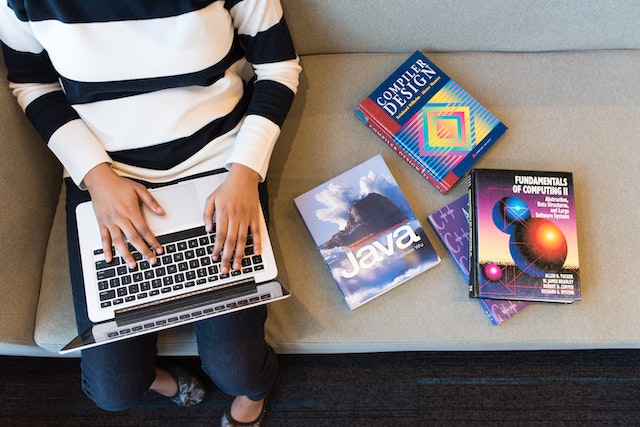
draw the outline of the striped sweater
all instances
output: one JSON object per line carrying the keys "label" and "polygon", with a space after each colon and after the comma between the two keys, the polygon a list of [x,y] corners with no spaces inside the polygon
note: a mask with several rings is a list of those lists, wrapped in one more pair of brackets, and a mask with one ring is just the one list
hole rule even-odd
{"label": "striped sweater", "polygon": [[[278,0],[10,0],[0,6],[0,35],[10,86],[21,107],[75,182],[80,185],[86,173],[100,163],[109,162],[118,174],[154,182],[171,180],[237,163],[253,168],[264,180],[270,156],[297,87],[300,67]],[[247,63],[253,68],[247,83]]]}

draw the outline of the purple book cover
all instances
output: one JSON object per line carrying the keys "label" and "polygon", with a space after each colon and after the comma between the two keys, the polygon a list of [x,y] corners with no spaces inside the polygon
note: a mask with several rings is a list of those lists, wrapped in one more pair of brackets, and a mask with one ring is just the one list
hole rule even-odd
{"label": "purple book cover", "polygon": [[382,158],[378,155],[309,191],[295,198],[294,202],[314,240],[317,248],[342,293],[350,309],[354,309],[438,264],[440,260],[419,221]]}
{"label": "purple book cover", "polygon": [[484,298],[560,302],[566,303],[581,300],[576,214],[572,174],[568,172],[474,169],[469,176],[470,218],[471,230],[470,295]]}
{"label": "purple book cover", "polygon": [[[428,220],[466,281],[468,282],[469,278],[469,218],[468,195],[464,195],[429,216]],[[531,303],[527,301],[519,301],[484,299],[477,299],[494,325],[498,325],[519,312]]]}

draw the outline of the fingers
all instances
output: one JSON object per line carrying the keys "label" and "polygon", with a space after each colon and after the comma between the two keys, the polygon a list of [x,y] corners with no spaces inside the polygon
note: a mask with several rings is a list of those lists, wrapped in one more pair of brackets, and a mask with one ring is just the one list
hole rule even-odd
{"label": "fingers", "polygon": [[136,262],[130,251],[131,247],[135,248],[145,258],[154,264],[157,262],[156,255],[162,253],[162,247],[148,226],[142,212],[142,207],[146,206],[153,214],[164,215],[164,211],[148,190],[141,184],[120,176],[115,173],[109,164],[103,163],[90,170],[85,176],[83,180],[91,196],[94,209],[100,228],[103,249],[107,262],[112,260],[112,246],[116,249],[130,267],[135,268]]}
{"label": "fingers", "polygon": [[137,261],[132,254],[132,248],[138,251],[143,258],[147,260],[153,265],[157,263],[157,255],[162,254],[162,247],[157,241],[150,229],[149,229],[143,221],[136,226],[132,223],[120,226],[112,226],[110,229],[103,226],[102,239],[106,262],[111,262],[112,247],[124,260],[130,269],[135,269],[137,265]]}
{"label": "fingers", "polygon": [[141,204],[146,205],[153,213],[161,215],[165,212],[145,188],[141,186],[134,189],[134,198],[120,207],[111,203],[111,210],[102,209],[101,222],[101,232],[102,244],[105,255],[105,260],[109,263],[112,259],[112,248],[114,248],[132,270],[136,267],[137,261],[132,254],[133,249],[137,250],[143,258],[149,261],[152,265],[157,263],[157,256],[163,252],[163,248],[147,224],[141,210]]}
{"label": "fingers", "polygon": [[207,200],[204,215],[205,227],[210,231],[215,228],[216,233],[212,257],[216,261],[221,261],[221,272],[225,274],[232,270],[242,270],[242,260],[245,255],[245,248],[247,244],[247,237],[250,231],[259,235],[260,209],[258,186],[260,175],[251,169],[240,164],[233,164],[225,181],[213,191]]}
{"label": "fingers", "polygon": [[227,216],[220,212],[217,212],[215,224],[211,229],[215,228],[215,239],[212,254],[212,260],[220,262],[221,273],[226,274],[234,270],[242,270],[242,260],[245,256],[245,251],[250,232],[252,235],[253,253],[257,255],[261,253],[259,225],[258,219],[253,219],[252,221],[240,220],[235,216]]}
{"label": "fingers", "polygon": [[226,274],[233,270],[238,270],[242,269],[242,260],[245,255],[245,251],[249,230],[249,226],[237,226],[232,221],[216,222],[216,234],[212,256],[214,260],[221,262],[221,273]]}
{"label": "fingers", "polygon": [[[155,263],[155,259],[152,252],[158,255],[163,253],[162,245],[158,241],[153,233],[149,228],[142,217],[142,222],[137,225],[136,229],[138,232],[135,237],[142,237],[142,241],[136,239],[140,245],[144,245],[149,250],[145,252],[154,258],[152,263]],[[141,202],[155,214],[158,215],[164,215],[165,211],[146,188],[142,187],[139,194]],[[130,242],[139,250],[141,250],[135,241]],[[150,262],[151,259],[143,254]]]}

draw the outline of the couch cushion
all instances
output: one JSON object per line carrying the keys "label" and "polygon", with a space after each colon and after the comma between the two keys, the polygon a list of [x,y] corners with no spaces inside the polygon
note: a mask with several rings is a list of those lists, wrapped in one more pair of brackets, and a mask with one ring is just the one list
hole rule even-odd
{"label": "couch cushion", "polygon": [[[0,89],[0,122],[1,126],[0,161],[0,219],[0,287],[2,294],[0,301],[0,354],[11,355],[27,355],[40,354],[41,350],[34,346],[33,331],[47,238],[54,211],[57,187],[54,182],[59,181],[61,174],[60,168],[18,106],[8,87],[4,83]],[[4,61],[0,52],[0,75],[6,75]]]}
{"label": "couch cushion", "polygon": [[391,2],[387,0],[348,1],[342,0],[282,0],[288,23],[300,55],[332,53],[377,52],[402,52],[412,48],[427,51],[539,51],[605,49],[640,49],[640,3],[635,0],[619,0],[612,2],[573,0],[556,1],[548,0],[529,0],[525,2],[509,0],[462,1],[456,0],[407,0]]}
{"label": "couch cushion", "polygon": [[[303,56],[300,90],[273,156],[269,172],[271,231],[282,280],[294,294],[290,299],[272,304],[267,325],[267,338],[279,352],[348,352],[410,350],[455,350],[597,348],[638,347],[637,308],[640,304],[640,289],[633,273],[640,265],[634,250],[640,237],[636,221],[639,204],[635,171],[638,165],[637,139],[640,132],[640,89],[630,78],[640,66],[640,51],[591,51],[567,53],[460,53],[427,55],[508,125],[509,130],[480,162],[481,167],[563,170],[573,170],[577,196],[583,301],[570,305],[536,304],[501,325],[492,326],[478,303],[469,299],[464,281],[428,226],[427,231],[443,260],[439,266],[353,311],[349,311],[293,204],[293,198],[380,152],[424,225],[428,215],[466,192],[464,181],[444,197],[354,117],[354,106],[410,54],[367,54]],[[36,334],[38,343],[54,351],[75,333],[68,285],[58,271],[65,249],[60,237],[55,237],[54,255],[48,255]],[[194,354],[195,346],[189,327],[161,334],[161,352],[167,354]],[[65,226],[57,218],[56,227]]]}
{"label": "couch cushion", "polygon": [[477,53],[429,54],[431,58],[511,128],[478,165],[485,167],[574,171],[579,214],[581,271],[584,288],[583,301],[571,305],[535,304],[497,328],[491,325],[477,302],[468,298],[466,284],[434,235],[430,234],[443,259],[442,264],[354,311],[349,311],[292,203],[291,199],[380,152],[418,215],[427,225],[426,216],[465,193],[464,179],[448,196],[443,196],[353,116],[353,108],[409,54],[305,56],[301,89],[276,149],[270,170],[272,225],[283,281],[289,285],[294,297],[273,307],[269,321],[269,336],[281,352],[322,352],[408,350],[462,350],[625,347],[639,346],[636,323],[640,294],[635,272],[640,265],[635,249],[640,236],[636,213],[640,205],[637,194],[638,140],[640,129],[640,88],[632,80],[640,64],[640,51],[593,51],[554,53]]}

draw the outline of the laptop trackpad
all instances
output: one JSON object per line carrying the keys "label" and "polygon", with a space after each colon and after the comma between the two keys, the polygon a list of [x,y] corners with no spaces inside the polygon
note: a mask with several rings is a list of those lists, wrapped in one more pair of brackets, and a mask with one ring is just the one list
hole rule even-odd
{"label": "laptop trackpad", "polygon": [[156,200],[165,211],[165,214],[160,216],[152,212],[146,207],[143,210],[145,219],[151,229],[156,235],[165,234],[169,232],[175,231],[176,228],[183,229],[185,225],[197,225],[202,224],[202,210],[199,203],[197,191],[195,184],[188,182],[152,190],[151,192]]}

